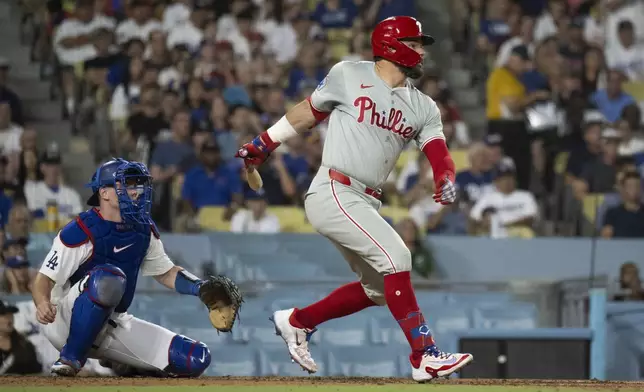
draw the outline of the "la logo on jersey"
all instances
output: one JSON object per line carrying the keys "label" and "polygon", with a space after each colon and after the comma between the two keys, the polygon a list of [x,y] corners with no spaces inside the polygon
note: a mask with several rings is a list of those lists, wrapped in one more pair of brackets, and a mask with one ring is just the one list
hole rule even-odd
{"label": "la logo on jersey", "polygon": [[409,139],[413,137],[414,131],[411,126],[405,126],[406,118],[403,118],[403,114],[401,110],[393,108],[390,111],[388,117],[385,111],[378,112],[375,102],[370,98],[366,96],[360,96],[354,102],[354,106],[358,107],[360,111],[357,121],[360,123],[364,123],[366,116],[371,125],[387,130],[399,135],[405,139]]}

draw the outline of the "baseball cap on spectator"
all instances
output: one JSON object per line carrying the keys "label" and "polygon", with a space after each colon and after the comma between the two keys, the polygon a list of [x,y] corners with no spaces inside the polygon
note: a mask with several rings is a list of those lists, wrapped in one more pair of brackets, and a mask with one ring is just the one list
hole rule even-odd
{"label": "baseball cap on spectator", "polygon": [[605,124],[606,123],[606,119],[605,118],[601,112],[597,110],[588,110],[584,112],[582,125],[583,127],[587,127],[591,125],[601,124]]}
{"label": "baseball cap on spectator", "polygon": [[46,149],[41,158],[41,162],[47,164],[61,164],[62,160],[58,146],[56,144],[52,144]]}
{"label": "baseball cap on spectator", "polygon": [[483,140],[486,145],[489,146],[497,146],[501,144],[502,140],[502,136],[498,134],[489,134],[485,136]]}
{"label": "baseball cap on spectator", "polygon": [[245,89],[241,86],[230,86],[223,91],[223,98],[227,105],[232,106],[245,106],[249,107],[252,106],[252,101],[249,95]]}
{"label": "baseball cap on spectator", "polygon": [[516,173],[516,168],[514,163],[510,160],[506,160],[504,159],[499,163],[493,171],[493,177],[496,178],[508,175],[515,175]]}
{"label": "baseball cap on spectator", "polygon": [[607,139],[612,140],[621,139],[621,135],[620,131],[617,130],[609,127],[610,128],[606,128],[603,130],[601,135],[603,139]]}
{"label": "baseball cap on spectator", "polygon": [[14,314],[18,312],[19,310],[17,307],[4,302],[5,301],[0,300],[0,315]]}

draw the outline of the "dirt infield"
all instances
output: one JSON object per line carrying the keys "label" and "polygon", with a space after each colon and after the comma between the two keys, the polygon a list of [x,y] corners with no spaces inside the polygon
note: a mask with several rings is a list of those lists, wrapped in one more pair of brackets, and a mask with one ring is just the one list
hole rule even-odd
{"label": "dirt infield", "polygon": [[[277,385],[294,386],[329,385],[377,385],[400,384],[416,384],[411,379],[381,378],[323,377],[203,377],[196,379],[142,378],[94,377],[61,378],[57,377],[24,377],[8,376],[1,378],[1,384],[8,387],[59,386],[69,387],[90,386],[212,386],[223,385],[232,386],[236,385],[245,386]],[[644,390],[644,382],[597,381],[593,380],[517,380],[473,379],[434,380],[432,384],[440,385],[506,386],[538,386],[554,388],[566,388],[564,387],[595,389],[623,389]]]}

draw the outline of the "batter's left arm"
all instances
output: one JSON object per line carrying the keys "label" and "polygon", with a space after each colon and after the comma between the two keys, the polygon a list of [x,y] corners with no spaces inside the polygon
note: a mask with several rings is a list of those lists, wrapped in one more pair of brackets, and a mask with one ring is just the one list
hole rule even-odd
{"label": "batter's left arm", "polygon": [[416,135],[415,140],[418,146],[428,159],[432,167],[434,177],[436,193],[433,196],[435,201],[443,205],[452,204],[456,198],[455,173],[455,166],[448,149],[443,132],[443,127],[439,108],[433,100],[428,98],[430,106],[426,121],[420,132]]}

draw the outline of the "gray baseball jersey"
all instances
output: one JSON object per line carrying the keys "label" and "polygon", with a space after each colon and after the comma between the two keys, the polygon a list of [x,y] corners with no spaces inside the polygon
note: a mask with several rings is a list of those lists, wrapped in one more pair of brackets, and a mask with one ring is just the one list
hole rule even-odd
{"label": "gray baseball jersey", "polygon": [[404,87],[392,88],[376,74],[374,61],[343,61],[335,65],[313,93],[310,102],[314,109],[321,112],[330,112],[329,125],[324,145],[322,165],[335,169],[362,182],[368,186],[376,188],[383,184],[394,167],[401,152],[412,139],[420,149],[428,142],[437,138],[444,139],[440,112],[435,102],[417,89],[408,80]]}
{"label": "gray baseball jersey", "polygon": [[[420,92],[409,82],[403,87],[391,89],[376,73],[374,62],[341,62],[336,64],[311,96],[310,102],[314,110],[330,113],[328,130],[326,136],[321,167],[311,184],[305,199],[305,209],[308,220],[317,231],[331,240],[340,251],[358,277],[368,297],[378,304],[385,305],[383,275],[411,270],[411,257],[409,249],[393,227],[382,218],[378,211],[381,205],[379,200],[365,193],[364,185],[375,189],[384,182],[394,167],[401,152],[412,139],[420,149],[428,142],[438,138],[444,139],[440,114],[435,102]],[[330,178],[329,169],[335,169],[352,178],[350,186]]]}

